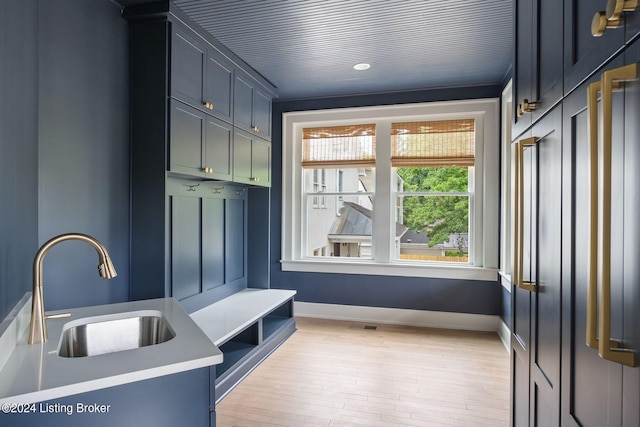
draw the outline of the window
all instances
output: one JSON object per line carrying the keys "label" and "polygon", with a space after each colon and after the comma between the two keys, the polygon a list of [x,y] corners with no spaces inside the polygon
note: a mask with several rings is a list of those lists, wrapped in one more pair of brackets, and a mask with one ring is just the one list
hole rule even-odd
{"label": "window", "polygon": [[[284,113],[283,118],[283,212],[282,269],[286,270],[495,280],[498,255],[498,100],[491,99]],[[322,204],[327,209],[316,209]]]}
{"label": "window", "polygon": [[475,162],[475,119],[439,120],[391,123],[391,154],[392,176],[396,181],[396,222],[402,233],[395,245],[397,259],[412,261],[452,262],[469,263],[469,220],[473,206],[471,202],[474,188],[472,179]]}
{"label": "window", "polygon": [[[305,192],[302,216],[304,218],[303,239],[305,243],[302,253],[311,257],[331,257],[372,258],[372,230],[373,187],[375,168],[375,124],[354,124],[356,125],[312,127],[302,129],[302,167]],[[320,246],[332,248],[329,253],[315,249]],[[316,210],[327,206],[335,208],[322,211]],[[335,179],[327,180],[327,176]]]}

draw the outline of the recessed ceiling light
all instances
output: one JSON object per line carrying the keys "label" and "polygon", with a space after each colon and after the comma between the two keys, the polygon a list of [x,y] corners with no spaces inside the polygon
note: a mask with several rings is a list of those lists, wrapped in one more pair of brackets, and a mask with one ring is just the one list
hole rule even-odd
{"label": "recessed ceiling light", "polygon": [[370,64],[366,63],[360,63],[355,65],[352,67],[356,70],[361,71],[369,69],[371,66]]}

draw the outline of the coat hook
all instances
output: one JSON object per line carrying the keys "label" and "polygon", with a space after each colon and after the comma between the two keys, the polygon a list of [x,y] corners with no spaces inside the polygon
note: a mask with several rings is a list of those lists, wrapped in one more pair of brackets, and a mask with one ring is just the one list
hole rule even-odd
{"label": "coat hook", "polygon": [[246,188],[243,188],[239,190],[236,190],[236,195],[242,195],[242,192],[243,194],[246,190]]}
{"label": "coat hook", "polygon": [[213,192],[216,194],[220,194],[221,192],[224,188],[224,186],[216,188],[213,188]]}
{"label": "coat hook", "polygon": [[196,191],[195,187],[199,186],[201,184],[189,185],[188,184],[186,185],[190,188],[186,191]]}

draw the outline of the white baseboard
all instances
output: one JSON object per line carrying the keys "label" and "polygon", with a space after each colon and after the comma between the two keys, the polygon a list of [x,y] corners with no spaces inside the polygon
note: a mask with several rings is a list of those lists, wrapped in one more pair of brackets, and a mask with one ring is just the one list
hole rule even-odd
{"label": "white baseboard", "polygon": [[410,326],[465,330],[490,331],[500,334],[503,323],[498,315],[487,315],[416,310],[344,305],[311,303],[294,301],[294,313],[296,317],[306,317],[337,320],[341,320]]}
{"label": "white baseboard", "polygon": [[497,332],[501,340],[507,351],[508,353],[510,350],[511,332],[507,325],[503,322],[505,321],[500,320],[499,324],[499,328]]}

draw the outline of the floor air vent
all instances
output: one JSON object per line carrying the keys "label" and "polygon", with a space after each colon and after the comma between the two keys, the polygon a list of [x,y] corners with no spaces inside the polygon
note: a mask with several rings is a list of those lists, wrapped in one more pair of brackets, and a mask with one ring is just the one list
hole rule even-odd
{"label": "floor air vent", "polygon": [[369,325],[354,323],[352,323],[349,325],[349,329],[356,329],[373,330],[377,330],[377,326],[373,325]]}

